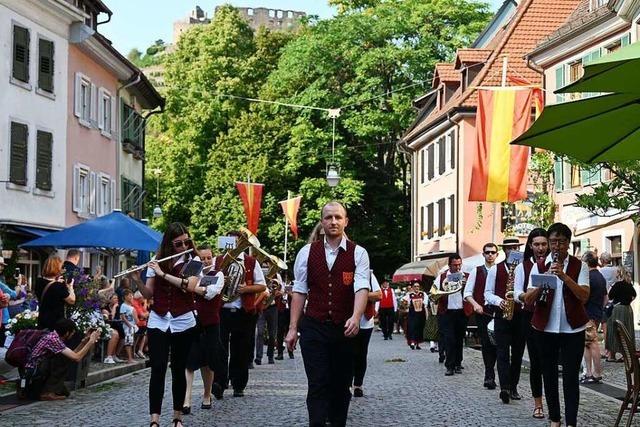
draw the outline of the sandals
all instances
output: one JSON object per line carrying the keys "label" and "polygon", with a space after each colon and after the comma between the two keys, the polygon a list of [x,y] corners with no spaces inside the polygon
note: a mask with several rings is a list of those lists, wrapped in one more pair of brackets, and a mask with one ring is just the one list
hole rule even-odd
{"label": "sandals", "polygon": [[151,421],[150,425],[148,426],[151,427],[160,427],[159,423],[155,421]]}
{"label": "sandals", "polygon": [[183,423],[181,419],[174,418],[172,422],[173,427],[178,427],[178,425],[179,423],[181,427],[183,427]]}
{"label": "sandals", "polygon": [[533,418],[540,419],[544,419],[545,417],[543,409],[543,407],[535,407],[533,413]]}
{"label": "sandals", "polygon": [[201,409],[211,409],[212,407],[212,400],[210,400],[208,404],[203,401],[201,404]]}

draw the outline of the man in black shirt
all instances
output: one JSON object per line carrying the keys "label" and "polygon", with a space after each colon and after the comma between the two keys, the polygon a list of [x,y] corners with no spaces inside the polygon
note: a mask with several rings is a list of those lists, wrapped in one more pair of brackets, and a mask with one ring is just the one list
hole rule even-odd
{"label": "man in black shirt", "polygon": [[603,318],[603,309],[607,292],[606,283],[605,279],[598,269],[598,259],[594,252],[588,250],[583,256],[583,260],[589,268],[590,294],[585,306],[589,320],[585,334],[585,347],[584,351],[585,365],[585,374],[580,383],[587,384],[600,382],[602,378],[602,368],[600,356],[600,349],[599,338],[597,332],[599,325]]}
{"label": "man in black shirt", "polygon": [[66,280],[73,278],[81,274],[81,270],[78,266],[80,259],[80,251],[76,249],[71,249],[67,251],[66,258],[63,264],[64,276]]}

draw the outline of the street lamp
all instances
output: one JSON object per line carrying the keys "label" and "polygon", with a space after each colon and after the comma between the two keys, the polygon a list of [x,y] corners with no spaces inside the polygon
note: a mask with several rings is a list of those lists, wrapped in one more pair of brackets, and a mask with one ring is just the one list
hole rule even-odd
{"label": "street lamp", "polygon": [[161,217],[162,217],[162,209],[160,208],[159,201],[159,177],[162,171],[158,168],[154,169],[154,171],[156,178],[156,205],[153,210],[153,217],[157,219]]}
{"label": "street lamp", "polygon": [[327,171],[326,175],[327,183],[331,188],[335,187],[339,184],[340,178],[340,173],[339,166],[333,163],[329,163],[327,166]]}
{"label": "street lamp", "polygon": [[340,181],[340,169],[339,165],[335,161],[335,138],[336,122],[336,118],[340,116],[340,109],[331,109],[329,112],[329,116],[332,120],[332,145],[331,162],[327,162],[326,176],[327,184],[332,188],[336,187]]}

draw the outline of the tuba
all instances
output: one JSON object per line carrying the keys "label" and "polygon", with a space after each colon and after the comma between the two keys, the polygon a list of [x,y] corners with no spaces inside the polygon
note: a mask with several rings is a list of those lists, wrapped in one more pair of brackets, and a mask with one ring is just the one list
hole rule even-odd
{"label": "tuba", "polygon": [[268,253],[264,250],[258,247],[254,250],[254,256],[261,265],[266,263],[268,267],[265,277],[267,284],[267,289],[268,295],[261,300],[265,308],[271,305],[276,296],[276,291],[280,291],[281,285],[277,278],[277,275],[280,270],[287,270],[288,267],[286,263],[276,256]]}
{"label": "tuba", "polygon": [[466,276],[461,272],[459,273],[449,273],[445,279],[442,284],[442,289],[438,289],[434,282],[432,286],[429,293],[429,297],[433,302],[437,302],[441,297],[448,295],[454,294],[463,291],[466,283]]}
{"label": "tuba", "polygon": [[221,264],[219,266],[219,270],[222,271],[225,277],[225,282],[221,294],[224,303],[235,301],[240,295],[239,291],[240,287],[245,281],[245,269],[243,263],[238,261],[237,257],[249,247],[259,248],[260,243],[256,236],[247,229],[243,227],[239,229],[241,235],[236,238],[236,246],[227,250],[223,257]]}

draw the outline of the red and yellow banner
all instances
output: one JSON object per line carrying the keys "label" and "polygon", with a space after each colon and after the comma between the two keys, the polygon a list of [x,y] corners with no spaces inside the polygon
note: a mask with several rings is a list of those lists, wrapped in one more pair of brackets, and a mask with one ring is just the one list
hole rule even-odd
{"label": "red and yellow banner", "polygon": [[261,203],[264,184],[244,182],[236,182],[236,186],[243,204],[244,209],[247,220],[247,227],[252,233],[257,234],[260,216]]}
{"label": "red and yellow banner", "polygon": [[302,196],[298,196],[293,198],[282,201],[279,202],[282,208],[283,212],[289,223],[290,227],[295,239],[297,239],[298,235],[297,216]]}
{"label": "red and yellow banner", "polygon": [[537,119],[541,114],[544,108],[545,103],[544,94],[542,87],[533,85],[526,79],[522,77],[514,76],[510,75],[508,78],[509,82],[516,86],[531,86],[533,93],[532,95],[535,108],[535,118]]}
{"label": "red and yellow banner", "polygon": [[528,129],[531,123],[531,108],[533,92],[531,89],[508,87],[503,88],[478,90],[479,99],[476,120],[477,151],[473,166],[469,201],[512,202],[526,198],[527,170],[529,154],[529,146],[511,146],[510,142]]}

